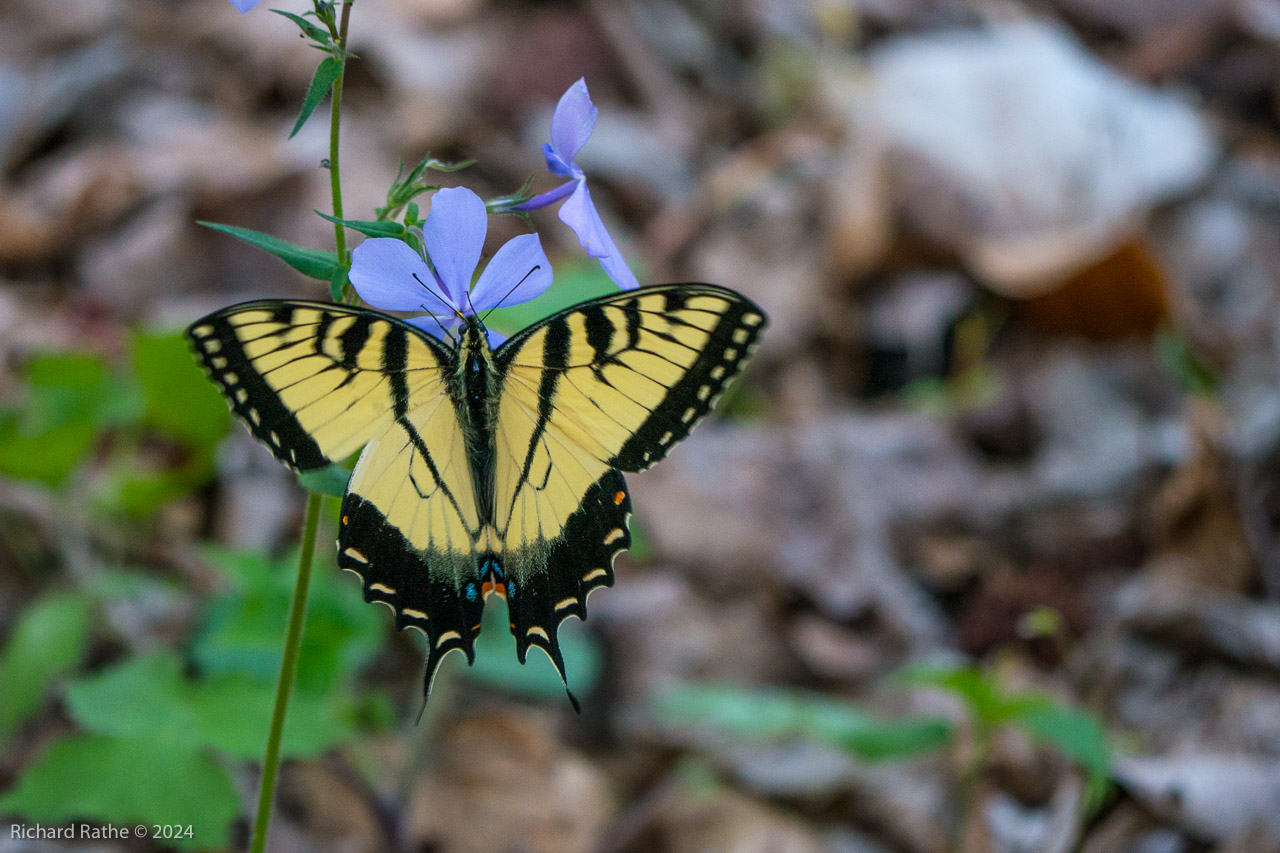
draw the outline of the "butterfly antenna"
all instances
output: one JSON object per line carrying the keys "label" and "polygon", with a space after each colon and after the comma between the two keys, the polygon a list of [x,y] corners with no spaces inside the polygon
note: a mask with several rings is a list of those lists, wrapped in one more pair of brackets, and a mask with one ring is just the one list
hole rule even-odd
{"label": "butterfly antenna", "polygon": [[[421,308],[429,314],[436,323],[443,334],[449,341],[454,342],[454,337],[447,328],[443,326],[436,314],[428,310],[426,305],[422,303]],[[444,304],[449,305],[449,301],[443,298],[443,294],[438,294],[434,291],[415,273],[411,275],[429,294],[436,298]],[[460,320],[462,315],[454,309]]]}
{"label": "butterfly antenna", "polygon": [[482,325],[484,321],[492,311],[497,310],[525,280],[536,271],[540,269],[541,264],[535,266],[513,286],[501,300],[485,312],[484,317],[479,318]]}

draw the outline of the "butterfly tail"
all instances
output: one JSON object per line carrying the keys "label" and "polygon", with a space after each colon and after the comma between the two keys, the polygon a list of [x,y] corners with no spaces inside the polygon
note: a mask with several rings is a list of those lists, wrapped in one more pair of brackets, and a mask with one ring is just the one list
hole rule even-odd
{"label": "butterfly tail", "polygon": [[[585,620],[587,595],[597,587],[614,585],[613,558],[631,545],[629,526],[631,503],[622,474],[611,469],[592,486],[547,553],[545,570],[519,579],[508,579],[508,602],[512,633],[516,641],[518,658],[523,665],[530,647],[537,647],[547,654],[568,688],[567,675],[557,635],[559,624],[570,615]],[[580,705],[570,691],[569,698],[577,711]]]}

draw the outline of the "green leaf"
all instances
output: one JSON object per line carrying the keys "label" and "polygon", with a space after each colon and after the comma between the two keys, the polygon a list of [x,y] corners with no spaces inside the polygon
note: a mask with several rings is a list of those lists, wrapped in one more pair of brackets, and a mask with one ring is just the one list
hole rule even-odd
{"label": "green leaf", "polygon": [[0,813],[24,816],[29,821],[58,825],[74,820],[90,820],[118,826],[158,823],[193,826],[193,839],[177,838],[167,842],[180,849],[220,849],[229,845],[229,824],[239,813],[239,800],[229,774],[219,765],[195,750],[178,748],[145,738],[77,737],[57,740],[22,774],[14,788],[0,798]]}
{"label": "green leaf", "polygon": [[60,486],[88,455],[96,443],[97,430],[90,424],[76,424],[54,427],[36,436],[23,435],[18,429],[15,417],[0,418],[0,475],[39,482],[52,487]]}
{"label": "green leaf", "polygon": [[80,353],[51,353],[38,356],[27,363],[26,372],[30,393],[23,419],[23,429],[29,435],[35,435],[55,427],[78,424],[87,424],[102,427],[124,423],[136,417],[139,409],[136,394],[122,393],[125,389],[111,374],[106,361],[97,356]]}
{"label": "green leaf", "polygon": [[[268,732],[275,691],[275,684],[239,675],[226,675],[213,678],[192,688],[188,694],[196,729],[203,744],[243,760],[260,760]],[[281,748],[282,754],[291,757],[313,757],[336,745],[351,739],[355,733],[344,712],[334,698],[298,687],[291,696]]]}
{"label": "green leaf", "polygon": [[[144,739],[182,749],[216,748],[241,759],[258,758],[266,741],[274,694],[274,683],[238,675],[221,675],[198,683],[185,680],[177,657],[167,653],[129,660],[70,685],[67,696],[70,712],[84,728],[95,734]],[[334,701],[311,690],[297,689],[292,696],[281,749],[284,756],[312,756],[351,737],[353,733]]]}
{"label": "green leaf", "polygon": [[950,692],[962,700],[978,720],[986,724],[997,724],[1005,721],[1010,713],[1007,703],[994,682],[974,667],[910,667],[898,673],[894,678],[906,684],[924,687],[932,687]]}
{"label": "green leaf", "polygon": [[107,512],[118,510],[133,518],[146,518],[170,502],[190,492],[210,479],[214,472],[212,452],[197,452],[181,468],[172,470],[155,470],[147,467],[148,461],[136,459],[122,460],[110,476],[95,485],[94,507]]}
{"label": "green leaf", "polygon": [[775,738],[796,732],[799,725],[799,709],[793,697],[780,691],[746,690],[725,685],[691,684],[672,688],[659,694],[654,707],[659,718],[672,725],[710,725],[731,734],[757,738]]}
{"label": "green leaf", "polygon": [[338,464],[332,464],[324,468],[310,471],[298,472],[297,477],[302,486],[309,491],[338,498],[344,497],[352,472]]}
{"label": "green leaf", "polygon": [[342,225],[370,237],[381,238],[403,238],[408,232],[405,226],[399,222],[389,221],[363,220],[352,220],[337,218],[317,210],[317,214],[330,222]]}
{"label": "green leaf", "polygon": [[85,596],[73,593],[51,593],[34,602],[22,611],[11,634],[0,651],[0,694],[5,698],[0,704],[0,745],[8,740],[17,726],[37,710],[51,682],[76,667],[83,657],[87,647],[89,619],[89,603]]}
{"label": "green leaf", "polygon": [[335,81],[343,71],[344,63],[342,59],[330,56],[321,61],[314,74],[302,106],[300,113],[289,135],[290,140],[299,132],[320,102],[330,91]]}
{"label": "green leaf", "polygon": [[324,46],[329,46],[333,45],[331,34],[325,29],[307,20],[301,16],[281,10],[273,9],[272,12],[287,18],[295,23],[307,37],[317,44]]}
{"label": "green leaf", "polygon": [[104,359],[84,353],[48,353],[33,358],[26,366],[27,381],[21,406],[0,411],[0,474],[57,487],[85,460],[96,446],[99,434],[110,427],[136,420],[141,411],[141,401],[136,386],[113,375]]}
{"label": "green leaf", "polygon": [[1043,697],[1023,695],[1013,704],[1010,721],[1036,739],[1051,745],[1086,770],[1088,777],[1087,797],[1091,808],[1097,808],[1108,789],[1111,766],[1111,744],[1105,730],[1096,718],[1089,714]]}
{"label": "green leaf", "polygon": [[[515,641],[508,629],[508,612],[505,602],[499,597],[490,598],[484,610],[482,631],[476,642],[476,661],[464,674],[471,681],[516,694],[549,699],[563,699],[565,686],[550,659],[543,653],[530,648],[524,666],[517,659]],[[602,655],[597,645],[577,620],[561,623],[558,636],[571,690],[580,695],[588,694],[598,681],[602,666]]]}
{"label": "green leaf", "polygon": [[[232,583],[212,601],[191,648],[196,661],[208,672],[245,674],[272,682],[279,669],[290,598],[296,573],[296,557],[290,554],[273,564],[251,553],[209,548],[204,551],[207,561],[225,574]],[[314,565],[304,634],[301,646],[297,682],[300,688],[326,692],[347,683],[377,654],[385,634],[385,624],[377,610],[363,602],[355,578],[344,573],[340,576],[326,560]]]}
{"label": "green leaf", "polygon": [[951,727],[945,720],[930,718],[909,718],[885,720],[849,704],[810,694],[773,690],[749,690],[723,685],[691,684],[673,688],[659,696],[655,709],[660,718],[675,725],[709,725],[734,735],[759,738],[802,737],[838,746],[867,761],[899,759],[936,749],[946,744],[951,736]]}
{"label": "green leaf", "polygon": [[335,253],[309,249],[295,245],[263,233],[243,228],[215,223],[200,221],[198,224],[232,236],[265,250],[276,256],[304,275],[322,281],[330,281],[340,266]]}
{"label": "green leaf", "polygon": [[802,709],[801,729],[808,736],[838,745],[867,761],[893,760],[902,759],[941,748],[949,742],[952,734],[952,727],[947,721],[937,718],[905,718],[885,720],[842,703],[814,699]]}
{"label": "green leaf", "polygon": [[195,362],[184,337],[179,334],[157,334],[134,332],[131,343],[132,357],[145,405],[145,421],[150,426],[201,449],[211,449],[228,432],[231,422],[226,402]]}

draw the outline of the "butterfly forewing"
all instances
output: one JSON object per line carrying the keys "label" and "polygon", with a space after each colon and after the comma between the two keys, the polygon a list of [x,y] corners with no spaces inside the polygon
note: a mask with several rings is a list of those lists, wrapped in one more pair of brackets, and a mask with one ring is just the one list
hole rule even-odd
{"label": "butterfly forewing", "polygon": [[444,349],[426,342],[401,323],[371,312],[319,303],[272,301],[233,306],[198,320],[187,331],[199,358],[222,390],[237,417],[285,464],[297,470],[314,470],[344,459],[393,424],[397,408],[407,396],[433,396],[443,392],[441,361],[449,356]]}

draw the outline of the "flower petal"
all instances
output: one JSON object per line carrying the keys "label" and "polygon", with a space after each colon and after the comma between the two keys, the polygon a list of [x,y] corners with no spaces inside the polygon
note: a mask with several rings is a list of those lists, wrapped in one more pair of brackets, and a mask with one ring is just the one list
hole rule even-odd
{"label": "flower petal", "polygon": [[561,96],[553,115],[550,134],[552,147],[564,162],[572,162],[576,155],[591,135],[596,119],[598,110],[591,102],[584,79],[580,78]]}
{"label": "flower petal", "polygon": [[230,0],[232,4],[239,12],[244,13],[249,11],[261,2],[261,0]]}
{"label": "flower petal", "polygon": [[582,170],[571,162],[565,162],[550,144],[543,143],[543,152],[547,170],[557,176],[583,178]]}
{"label": "flower petal", "polygon": [[357,292],[364,301],[375,308],[396,311],[426,311],[448,315],[454,314],[454,307],[440,298],[439,290],[430,271],[421,256],[403,241],[393,238],[368,238],[353,250],[350,279]]}
{"label": "flower petal", "polygon": [[448,297],[459,306],[465,304],[465,296],[471,285],[471,280],[480,258],[487,229],[487,212],[483,200],[468,188],[449,188],[438,191],[432,199],[430,211],[423,225],[423,238],[427,253],[445,287]]}
{"label": "flower petal", "polygon": [[508,340],[508,338],[500,333],[486,327],[485,328],[491,349],[495,349]]}
{"label": "flower petal", "polygon": [[639,287],[639,283],[623,259],[620,251],[608,233],[590,197],[585,181],[580,181],[577,188],[559,209],[559,218],[575,232],[583,249],[592,257],[597,258],[608,275],[621,290],[631,290]]}
{"label": "flower petal", "polygon": [[477,313],[501,306],[509,306],[529,301],[545,292],[552,282],[552,269],[536,234],[525,234],[513,238],[499,249],[480,276],[471,294],[470,303]]}

